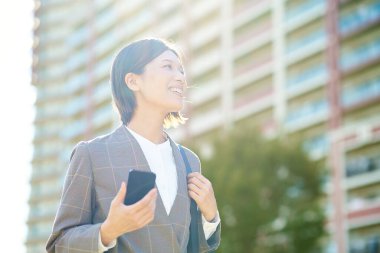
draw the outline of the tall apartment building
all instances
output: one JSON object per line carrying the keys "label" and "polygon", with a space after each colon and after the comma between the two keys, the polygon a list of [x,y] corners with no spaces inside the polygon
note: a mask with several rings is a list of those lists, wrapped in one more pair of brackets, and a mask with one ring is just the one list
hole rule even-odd
{"label": "tall apartment building", "polygon": [[261,125],[264,135],[273,136],[280,132],[303,138],[305,148],[315,160],[326,161],[331,172],[326,184],[326,210],[328,217],[327,227],[331,235],[331,241],[326,243],[325,252],[369,252],[379,246],[380,234],[380,0],[350,0],[250,0],[163,0],[159,1],[139,0],[97,0],[91,1],[35,0],[35,14],[33,82],[37,89],[33,166],[31,182],[30,211],[28,222],[27,253],[42,252],[54,218],[71,150],[77,142],[107,132],[119,124],[117,115],[112,108],[109,81],[109,71],[113,56],[120,47],[135,39],[151,35],[168,38],[180,44],[187,56],[186,63],[187,74],[191,85],[188,96],[192,102],[185,107],[190,119],[186,125],[172,132],[177,140],[190,137],[202,143],[206,151],[208,139],[219,132],[245,122],[252,122]]}

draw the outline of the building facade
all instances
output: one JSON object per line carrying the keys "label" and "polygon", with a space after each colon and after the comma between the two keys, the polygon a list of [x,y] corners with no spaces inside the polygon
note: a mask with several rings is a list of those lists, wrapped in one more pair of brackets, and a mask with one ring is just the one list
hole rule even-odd
{"label": "building facade", "polygon": [[171,132],[176,140],[190,138],[202,142],[204,153],[209,149],[208,140],[217,133],[245,122],[251,122],[260,126],[265,136],[272,137],[281,132],[304,139],[305,148],[315,160],[325,161],[331,172],[326,179],[326,211],[329,217],[326,225],[332,239],[327,242],[325,252],[376,252],[380,242],[380,31],[380,1],[326,0],[208,0],[164,0],[160,1],[140,0],[119,1],[115,0],[65,0],[35,0],[35,18],[33,56],[33,83],[37,91],[34,145],[31,182],[30,208],[26,246],[28,253],[43,252],[59,201],[61,189],[71,150],[77,142],[105,133],[120,124],[117,114],[112,105],[109,78],[110,66],[115,53],[128,42],[147,36],[158,36],[172,40],[180,45],[186,55],[185,66],[190,87],[184,113],[191,119],[184,126]]}

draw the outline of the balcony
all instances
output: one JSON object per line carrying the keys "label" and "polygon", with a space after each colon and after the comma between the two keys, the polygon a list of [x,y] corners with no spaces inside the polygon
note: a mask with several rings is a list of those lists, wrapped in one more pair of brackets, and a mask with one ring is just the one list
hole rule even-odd
{"label": "balcony", "polygon": [[75,98],[73,98],[66,104],[68,105],[63,106],[62,111],[62,116],[67,117],[71,117],[81,112],[84,112],[87,106],[88,100],[84,95]]}
{"label": "balcony", "polygon": [[78,73],[70,75],[70,78],[64,86],[64,90],[60,91],[63,92],[60,94],[71,95],[79,91],[80,90],[85,88],[88,82],[88,80],[87,73],[81,72],[82,73]]}
{"label": "balcony", "polygon": [[347,210],[348,224],[351,229],[366,226],[370,226],[378,223],[380,216],[380,200],[379,196],[369,197],[360,197],[353,199],[351,199],[347,205]]}
{"label": "balcony", "polygon": [[216,107],[206,112],[195,115],[192,117],[189,126],[189,128],[191,136],[195,136],[211,130],[219,126],[223,123],[223,113],[221,113],[219,106],[216,106]]}
{"label": "balcony", "polygon": [[204,1],[200,0],[202,1],[196,1],[196,2],[192,7],[190,11],[191,11],[191,16],[192,22],[196,22],[201,19],[213,12],[215,9],[219,7],[220,3],[219,1],[213,0]]}
{"label": "balcony", "polygon": [[[159,2],[161,3],[154,7],[159,11],[159,13],[165,14],[170,13],[171,10],[176,9],[176,8],[178,5],[179,4],[178,1],[169,0],[163,1],[162,0]],[[137,2],[139,1],[134,1]]]}
{"label": "balcony", "polygon": [[237,58],[242,56],[248,52],[256,49],[270,42],[272,38],[272,30],[271,32],[272,26],[270,22],[261,25],[261,26],[244,33],[237,36],[236,37],[234,44],[234,57]]}
{"label": "balcony", "polygon": [[363,237],[363,236],[358,237],[349,239],[349,252],[352,253],[375,253],[379,252],[378,250],[380,247],[380,236],[375,234],[372,235]]}
{"label": "balcony", "polygon": [[290,132],[292,132],[327,120],[328,114],[328,104],[326,99],[322,99],[303,105],[299,105],[299,107],[290,111],[289,112],[285,120],[285,128]]}
{"label": "balcony", "polygon": [[252,56],[250,61],[246,61],[242,63],[235,63],[235,67],[234,72],[235,75],[240,75],[248,72],[252,72],[257,71],[260,67],[268,64],[272,62],[272,58],[270,52],[267,56],[263,54],[258,57],[256,57]]}
{"label": "balcony", "polygon": [[127,19],[127,21],[125,23],[126,29],[130,30],[128,36],[133,36],[144,28],[148,26],[153,23],[152,22],[154,17],[153,16],[148,8],[146,8],[139,12],[140,13],[136,15],[131,18]]}
{"label": "balcony", "polygon": [[118,32],[115,28],[111,28],[108,32],[101,35],[101,37],[97,38],[95,42],[94,47],[95,53],[97,57],[102,56],[108,53],[109,52],[111,52],[111,56],[113,52],[110,51],[121,44],[118,42],[122,40],[122,34]]}
{"label": "balcony", "polygon": [[113,5],[111,5],[107,8],[102,10],[103,11],[98,11],[95,19],[94,20],[96,29],[98,30],[98,33],[102,33],[104,31],[108,30],[109,27],[116,23],[117,15],[117,10],[116,12]]}
{"label": "balcony", "polygon": [[221,29],[220,24],[221,23],[217,21],[219,20],[214,20],[212,21],[211,21],[206,24],[202,24],[202,26],[197,29],[193,31],[192,35],[190,38],[190,43],[193,50],[195,50],[211,41],[219,35]]}
{"label": "balcony", "polygon": [[305,93],[313,91],[321,87],[325,86],[328,80],[328,76],[326,71],[323,72],[316,73],[313,75],[314,76],[309,78],[304,81],[297,82],[295,85],[291,85],[286,87],[286,94],[288,99],[293,98],[297,96],[305,94]]}
{"label": "balcony", "polygon": [[62,107],[62,103],[60,103],[56,101],[49,101],[43,106],[42,106],[36,110],[36,115],[35,122],[45,122],[45,120],[54,120],[59,118],[60,116],[60,112],[59,112]]}
{"label": "balcony", "polygon": [[271,6],[270,1],[262,0],[258,0],[254,1],[249,1],[236,9],[235,11],[234,20],[234,29],[237,29],[238,27],[243,25],[251,20],[255,19],[259,17],[270,10]]}
{"label": "balcony", "polygon": [[219,47],[215,47],[215,48],[206,53],[199,57],[194,59],[190,67],[190,71],[192,76],[198,76],[206,72],[219,64],[220,64],[221,56],[221,51]]}
{"label": "balcony", "polygon": [[60,29],[56,29],[56,27],[50,27],[43,31],[39,34],[40,43],[41,45],[45,45],[59,42],[60,41],[64,41],[67,36],[69,36],[71,31],[70,30],[66,25],[65,25],[62,26],[61,24]]}
{"label": "balcony", "polygon": [[60,150],[59,149],[59,145],[53,146],[47,146],[43,145],[45,146],[36,146],[38,147],[34,148],[34,152],[33,157],[37,159],[43,159],[47,157],[52,157],[58,154]]}
{"label": "balcony", "polygon": [[323,64],[316,64],[297,74],[289,77],[286,84],[286,91],[289,96],[295,95],[303,92],[304,91],[309,90],[316,86],[323,84],[327,81],[328,75],[326,66]]}
{"label": "balcony", "polygon": [[65,127],[63,131],[60,132],[60,137],[64,139],[64,140],[68,140],[73,139],[78,136],[84,135],[87,127],[86,123],[84,119],[80,119],[73,122],[72,122]]}
{"label": "balcony", "polygon": [[273,91],[272,87],[270,87],[262,90],[256,93],[246,95],[235,101],[234,106],[234,111],[233,115],[234,121],[236,121],[244,118],[249,116],[250,115],[257,113],[269,108],[273,105],[274,101]]}
{"label": "balcony", "polygon": [[325,31],[321,29],[305,36],[294,42],[289,44],[287,48],[287,64],[292,64],[305,58],[309,56],[317,53],[323,51],[326,47],[326,35]]}
{"label": "balcony", "polygon": [[261,65],[254,70],[255,71],[250,71],[246,72],[243,74],[235,75],[235,77],[233,81],[233,86],[237,88],[239,88],[251,82],[264,78],[269,75],[273,72],[273,66],[272,61],[270,61],[265,64]]}
{"label": "balcony", "polygon": [[46,47],[41,51],[37,54],[38,58],[38,63],[44,65],[50,63],[56,62],[60,60],[64,60],[66,58],[68,50],[67,49],[65,45],[63,43],[63,45],[48,47]]}
{"label": "balcony", "polygon": [[318,0],[307,0],[309,1],[305,1],[301,4],[296,6],[291,9],[287,10],[285,18],[286,24],[286,30],[289,31],[296,29],[317,18],[323,16],[326,12],[326,2],[323,0],[324,1]]}
{"label": "balcony", "polygon": [[50,137],[58,134],[58,130],[53,128],[41,127],[37,127],[35,128],[34,141],[44,140],[50,138],[48,139],[52,139]]}
{"label": "balcony", "polygon": [[355,31],[372,23],[376,23],[380,18],[380,2],[373,2],[369,4],[359,4],[353,11],[343,14],[339,19],[339,26],[341,34],[345,37],[350,34],[354,33]]}
{"label": "balcony", "polygon": [[248,94],[243,94],[239,96],[235,96],[234,107],[234,109],[237,109],[245,106],[249,104],[257,102],[266,98],[273,95],[273,87],[269,86],[266,87],[262,88],[260,88],[262,89],[257,91],[246,93]]}
{"label": "balcony", "polygon": [[222,86],[221,80],[217,79],[211,81],[201,85],[199,87],[195,86],[189,87],[190,92],[189,93],[189,99],[194,106],[196,106],[206,102],[214,98],[220,94]]}
{"label": "balcony", "polygon": [[108,82],[105,82],[98,84],[94,90],[93,97],[94,100],[96,104],[100,104],[111,99],[111,88]]}
{"label": "balcony", "polygon": [[174,34],[180,31],[184,28],[184,19],[179,13],[175,14],[172,14],[166,18],[167,19],[161,21],[162,24],[160,26],[160,34],[165,37],[169,37]]}
{"label": "balcony", "polygon": [[87,65],[90,58],[90,51],[86,48],[82,48],[82,49],[74,53],[70,54],[70,56],[68,56],[68,60],[66,62],[65,66],[68,72],[71,72],[79,68],[83,67]]}
{"label": "balcony", "polygon": [[367,62],[369,62],[380,58],[380,37],[372,39],[372,40],[354,48],[347,52],[341,52],[340,65],[341,69],[346,72],[350,72],[358,68]]}
{"label": "balcony", "polygon": [[346,108],[352,108],[363,103],[363,102],[367,102],[378,97],[380,97],[380,76],[362,83],[361,84],[350,87],[343,90],[342,99],[343,107]]}
{"label": "balcony", "polygon": [[86,44],[87,39],[90,35],[90,28],[87,26],[84,25],[72,31],[72,33],[68,37],[66,41],[67,41],[68,47],[73,49]]}
{"label": "balcony", "polygon": [[[348,178],[351,177],[358,175],[369,173],[373,171],[378,171],[379,174],[380,172],[380,157],[376,156],[361,156],[347,161],[346,168],[346,175]],[[380,181],[380,177],[379,176],[378,181]]]}
{"label": "balcony", "polygon": [[238,4],[238,2],[235,3],[234,10],[234,15],[238,17],[238,16],[242,16],[247,15],[247,16],[251,15],[255,17],[261,15],[259,14],[262,14],[261,8],[262,9],[264,5],[264,8],[270,7],[270,4],[267,3],[270,1],[262,0],[256,0],[250,1],[252,0],[247,0],[242,3]]}
{"label": "balcony", "polygon": [[380,182],[380,171],[379,167],[375,168],[371,170],[367,167],[358,167],[353,170],[348,171],[349,166],[346,166],[346,176],[348,172],[349,173],[357,173],[355,174],[351,174],[350,177],[346,178],[345,183],[345,188],[348,190],[354,189],[373,184],[378,183]]}
{"label": "balcony", "polygon": [[112,106],[106,105],[101,108],[96,110],[94,114],[94,116],[92,122],[94,126],[99,128],[107,124],[108,124],[112,123],[113,119],[113,111]]}

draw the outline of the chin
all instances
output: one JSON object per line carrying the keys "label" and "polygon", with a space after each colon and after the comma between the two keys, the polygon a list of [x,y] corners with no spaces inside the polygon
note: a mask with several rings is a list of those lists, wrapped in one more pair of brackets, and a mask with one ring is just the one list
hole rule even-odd
{"label": "chin", "polygon": [[170,108],[170,112],[178,112],[183,109],[183,102],[180,103],[176,102],[174,103],[172,103],[168,104],[168,108]]}

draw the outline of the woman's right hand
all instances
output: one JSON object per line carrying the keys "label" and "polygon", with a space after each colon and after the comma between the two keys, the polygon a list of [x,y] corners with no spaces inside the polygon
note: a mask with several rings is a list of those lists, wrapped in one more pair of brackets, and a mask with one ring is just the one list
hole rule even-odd
{"label": "woman's right hand", "polygon": [[141,228],[150,223],[154,218],[155,209],[156,205],[157,193],[157,189],[152,189],[144,198],[132,205],[125,205],[124,201],[126,194],[126,186],[123,181],[119,191],[111,203],[110,209],[108,215],[106,219],[103,223],[100,228],[101,242],[102,240],[103,245],[109,245],[112,241],[116,239],[121,235],[125,233],[133,231]]}

